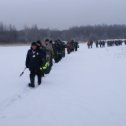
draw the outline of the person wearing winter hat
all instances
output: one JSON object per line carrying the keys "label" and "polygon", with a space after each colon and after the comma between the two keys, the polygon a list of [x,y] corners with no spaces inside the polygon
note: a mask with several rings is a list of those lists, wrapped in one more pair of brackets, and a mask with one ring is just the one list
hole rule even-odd
{"label": "person wearing winter hat", "polygon": [[[37,43],[37,48],[40,52],[42,56],[42,59],[43,63],[41,67],[41,68],[45,65],[46,61],[46,49],[42,44],[40,40],[39,40],[35,43]],[[41,69],[42,77],[44,77],[44,71],[45,70]]]}
{"label": "person wearing winter hat", "polygon": [[35,87],[35,75],[37,75],[38,79],[38,85],[42,84],[41,83],[41,72],[40,68],[43,62],[42,59],[42,55],[40,51],[40,50],[37,49],[37,43],[36,42],[32,42],[31,46],[31,50],[30,48],[27,53],[26,60],[25,65],[26,63],[26,68],[29,68],[30,72],[30,80],[29,87]]}

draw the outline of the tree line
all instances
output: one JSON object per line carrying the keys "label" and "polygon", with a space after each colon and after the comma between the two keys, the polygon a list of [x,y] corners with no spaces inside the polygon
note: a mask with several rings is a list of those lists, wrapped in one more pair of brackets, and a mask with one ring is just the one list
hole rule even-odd
{"label": "tree line", "polygon": [[13,25],[5,25],[2,23],[0,23],[0,43],[4,44],[19,43],[28,43],[32,41],[40,40],[44,40],[47,38],[54,40],[59,39],[64,41],[68,41],[73,39],[77,41],[84,41],[93,40],[93,41],[97,40],[114,39],[126,39],[126,25],[116,25],[118,24],[112,25],[91,25],[75,27],[70,28],[66,30],[55,30],[38,28],[37,25],[34,25],[30,27],[26,26],[21,30],[17,30],[15,26]]}

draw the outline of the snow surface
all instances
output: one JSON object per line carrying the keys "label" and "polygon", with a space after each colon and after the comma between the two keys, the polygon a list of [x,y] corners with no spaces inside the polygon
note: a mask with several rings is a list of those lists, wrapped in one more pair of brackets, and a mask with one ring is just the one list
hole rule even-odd
{"label": "snow surface", "polygon": [[24,68],[24,64],[27,51],[29,48],[29,46],[2,47],[0,47],[0,112],[0,126],[126,126],[126,46],[114,47],[99,48],[87,49],[87,46],[81,43],[79,51],[66,56],[60,63],[54,65],[52,70],[50,74],[43,78],[42,85],[38,86],[34,89],[28,88],[27,85],[29,82],[29,73],[28,69],[21,78],[19,75]]}

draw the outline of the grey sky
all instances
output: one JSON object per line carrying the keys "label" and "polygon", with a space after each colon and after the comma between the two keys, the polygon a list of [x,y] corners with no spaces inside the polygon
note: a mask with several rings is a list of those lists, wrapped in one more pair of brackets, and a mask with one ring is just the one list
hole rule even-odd
{"label": "grey sky", "polygon": [[25,24],[29,26],[30,26],[37,23],[38,27],[44,28],[59,29],[64,29],[68,28],[72,26],[77,26],[91,24],[91,25],[98,24],[126,24],[126,14],[125,16],[126,8],[126,0],[0,0],[0,21],[4,23],[5,24],[13,24],[17,27],[22,29]]}

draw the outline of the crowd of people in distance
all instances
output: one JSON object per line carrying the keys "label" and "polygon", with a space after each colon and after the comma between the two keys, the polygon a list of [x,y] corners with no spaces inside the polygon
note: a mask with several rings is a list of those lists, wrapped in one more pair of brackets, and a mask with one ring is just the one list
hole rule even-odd
{"label": "crowd of people in distance", "polygon": [[117,39],[119,40],[99,40],[95,41],[89,40],[87,43],[87,45],[89,49],[94,47],[92,46],[95,45],[97,49],[98,48],[100,48],[98,47],[103,48],[107,46],[108,47],[115,46],[119,46],[123,44],[123,42],[126,46],[126,40],[121,40]]}

